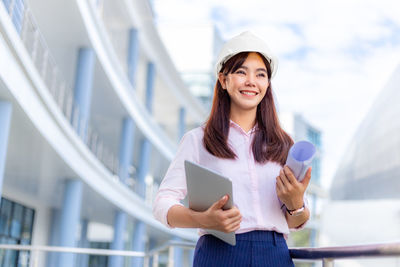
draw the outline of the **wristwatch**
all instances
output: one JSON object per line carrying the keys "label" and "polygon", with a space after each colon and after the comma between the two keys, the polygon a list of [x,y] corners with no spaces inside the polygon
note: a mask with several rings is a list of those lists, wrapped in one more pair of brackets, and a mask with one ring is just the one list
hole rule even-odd
{"label": "wristwatch", "polygon": [[289,214],[289,215],[294,216],[298,216],[302,214],[303,214],[303,213],[305,209],[305,207],[304,202],[302,206],[302,207],[298,209],[292,210],[287,209],[287,206],[286,209]]}

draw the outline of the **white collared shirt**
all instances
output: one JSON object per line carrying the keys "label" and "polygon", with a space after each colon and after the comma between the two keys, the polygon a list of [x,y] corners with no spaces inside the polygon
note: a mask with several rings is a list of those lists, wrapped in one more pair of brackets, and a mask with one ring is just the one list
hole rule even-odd
{"label": "white collared shirt", "polygon": [[[186,133],[182,139],[175,157],[171,163],[167,172],[160,186],[153,204],[153,213],[156,219],[165,225],[171,228],[167,221],[167,213],[170,208],[175,205],[183,205],[179,202],[186,197],[187,191],[184,164],[184,160],[188,160],[208,168],[228,178],[232,181],[233,189],[233,204],[237,206],[241,213],[242,217],[242,221],[240,227],[235,233],[243,233],[255,230],[270,230],[282,233],[286,236],[290,233],[285,216],[285,210],[282,206],[282,202],[278,199],[276,191],[276,179],[282,167],[279,163],[269,161],[261,165],[255,161],[252,150],[252,141],[254,137],[254,133],[257,126],[254,126],[249,132],[245,132],[239,125],[230,120],[230,127],[228,139],[228,144],[237,156],[237,159],[222,159],[214,156],[207,151],[203,144],[203,140],[204,132],[202,127],[196,128]],[[299,227],[291,230],[295,230],[302,229],[305,224]],[[200,234],[204,234],[204,230],[200,230]]]}

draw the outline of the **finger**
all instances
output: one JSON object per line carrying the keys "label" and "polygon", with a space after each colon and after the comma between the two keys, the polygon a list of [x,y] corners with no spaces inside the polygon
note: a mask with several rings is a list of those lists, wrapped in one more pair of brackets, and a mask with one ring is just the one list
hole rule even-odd
{"label": "finger", "polygon": [[283,184],[279,175],[276,179],[276,186],[278,191],[281,192],[283,189]]}
{"label": "finger", "polygon": [[282,168],[282,170],[280,174],[280,178],[282,183],[284,187],[284,188],[289,189],[290,186],[291,188],[291,185],[284,172]]}
{"label": "finger", "polygon": [[232,232],[233,230],[239,226],[240,226],[241,221],[235,221],[235,222],[228,224],[227,223],[225,227],[224,227],[227,232]]}
{"label": "finger", "polygon": [[239,221],[230,222],[232,223],[227,223],[225,227],[224,227],[227,232],[231,232],[235,230],[235,229],[240,227],[241,221],[242,220],[237,220]]}
{"label": "finger", "polygon": [[286,165],[285,165],[283,169],[284,169],[284,172],[289,182],[294,185],[295,184],[297,183],[297,180],[290,168]]}
{"label": "finger", "polygon": [[303,179],[301,183],[306,187],[307,187],[311,179],[311,175],[312,167],[310,167],[307,171],[305,175],[305,178]]}
{"label": "finger", "polygon": [[231,218],[235,217],[239,215],[241,215],[239,210],[237,208],[234,208],[224,211],[225,215],[229,218]]}
{"label": "finger", "polygon": [[283,169],[281,169],[279,175],[279,179],[281,182],[284,188],[285,184],[283,180],[282,180],[285,175]]}
{"label": "finger", "polygon": [[239,223],[236,223],[230,226],[228,231],[231,232],[238,231],[236,230],[240,229],[240,226],[241,222],[237,222]]}
{"label": "finger", "polygon": [[239,229],[242,222],[242,220],[241,220],[236,223],[232,225],[233,231],[235,231]]}
{"label": "finger", "polygon": [[212,205],[212,209],[222,209],[223,205],[224,206],[228,200],[228,195],[224,195],[223,197]]}
{"label": "finger", "polygon": [[240,214],[238,215],[237,215],[233,217],[226,219],[226,223],[228,224],[232,224],[237,222],[240,221],[241,221],[242,217]]}

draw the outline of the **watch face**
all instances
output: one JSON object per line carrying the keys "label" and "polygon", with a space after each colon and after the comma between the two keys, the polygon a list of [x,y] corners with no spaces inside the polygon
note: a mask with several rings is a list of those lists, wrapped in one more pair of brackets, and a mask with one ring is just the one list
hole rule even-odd
{"label": "watch face", "polygon": [[300,215],[304,212],[305,208],[303,204],[303,207],[300,208],[296,210],[290,211],[288,209],[288,213],[292,216],[298,216]]}
{"label": "watch face", "polygon": [[304,208],[300,209],[292,212],[292,214],[290,215],[295,216],[299,216],[300,215],[304,212]]}

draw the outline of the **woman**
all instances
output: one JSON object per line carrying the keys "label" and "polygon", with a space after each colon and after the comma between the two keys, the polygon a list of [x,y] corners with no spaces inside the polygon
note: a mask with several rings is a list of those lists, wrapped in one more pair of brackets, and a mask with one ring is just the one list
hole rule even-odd
{"label": "woman", "polygon": [[[161,184],[153,206],[153,212],[156,218],[170,228],[178,227],[187,228],[200,228],[200,238],[196,246],[193,266],[293,266],[285,239],[290,229],[301,229],[309,218],[310,211],[305,203],[305,192],[311,177],[311,167],[302,182],[298,182],[288,167],[284,166],[289,149],[293,142],[287,133],[280,127],[275,107],[271,85],[271,79],[276,70],[276,60],[263,41],[248,31],[229,40],[223,47],[216,64],[217,79],[211,113],[205,125],[189,131],[182,139],[175,158],[172,162]],[[229,178],[233,185],[234,207],[228,210],[221,210],[229,197],[224,196],[204,212],[196,212],[183,206],[179,201],[185,198],[187,192],[185,179],[184,160],[189,160],[213,170]],[[212,229],[228,232],[235,232],[237,244],[232,246],[206,233],[203,229]]]}

